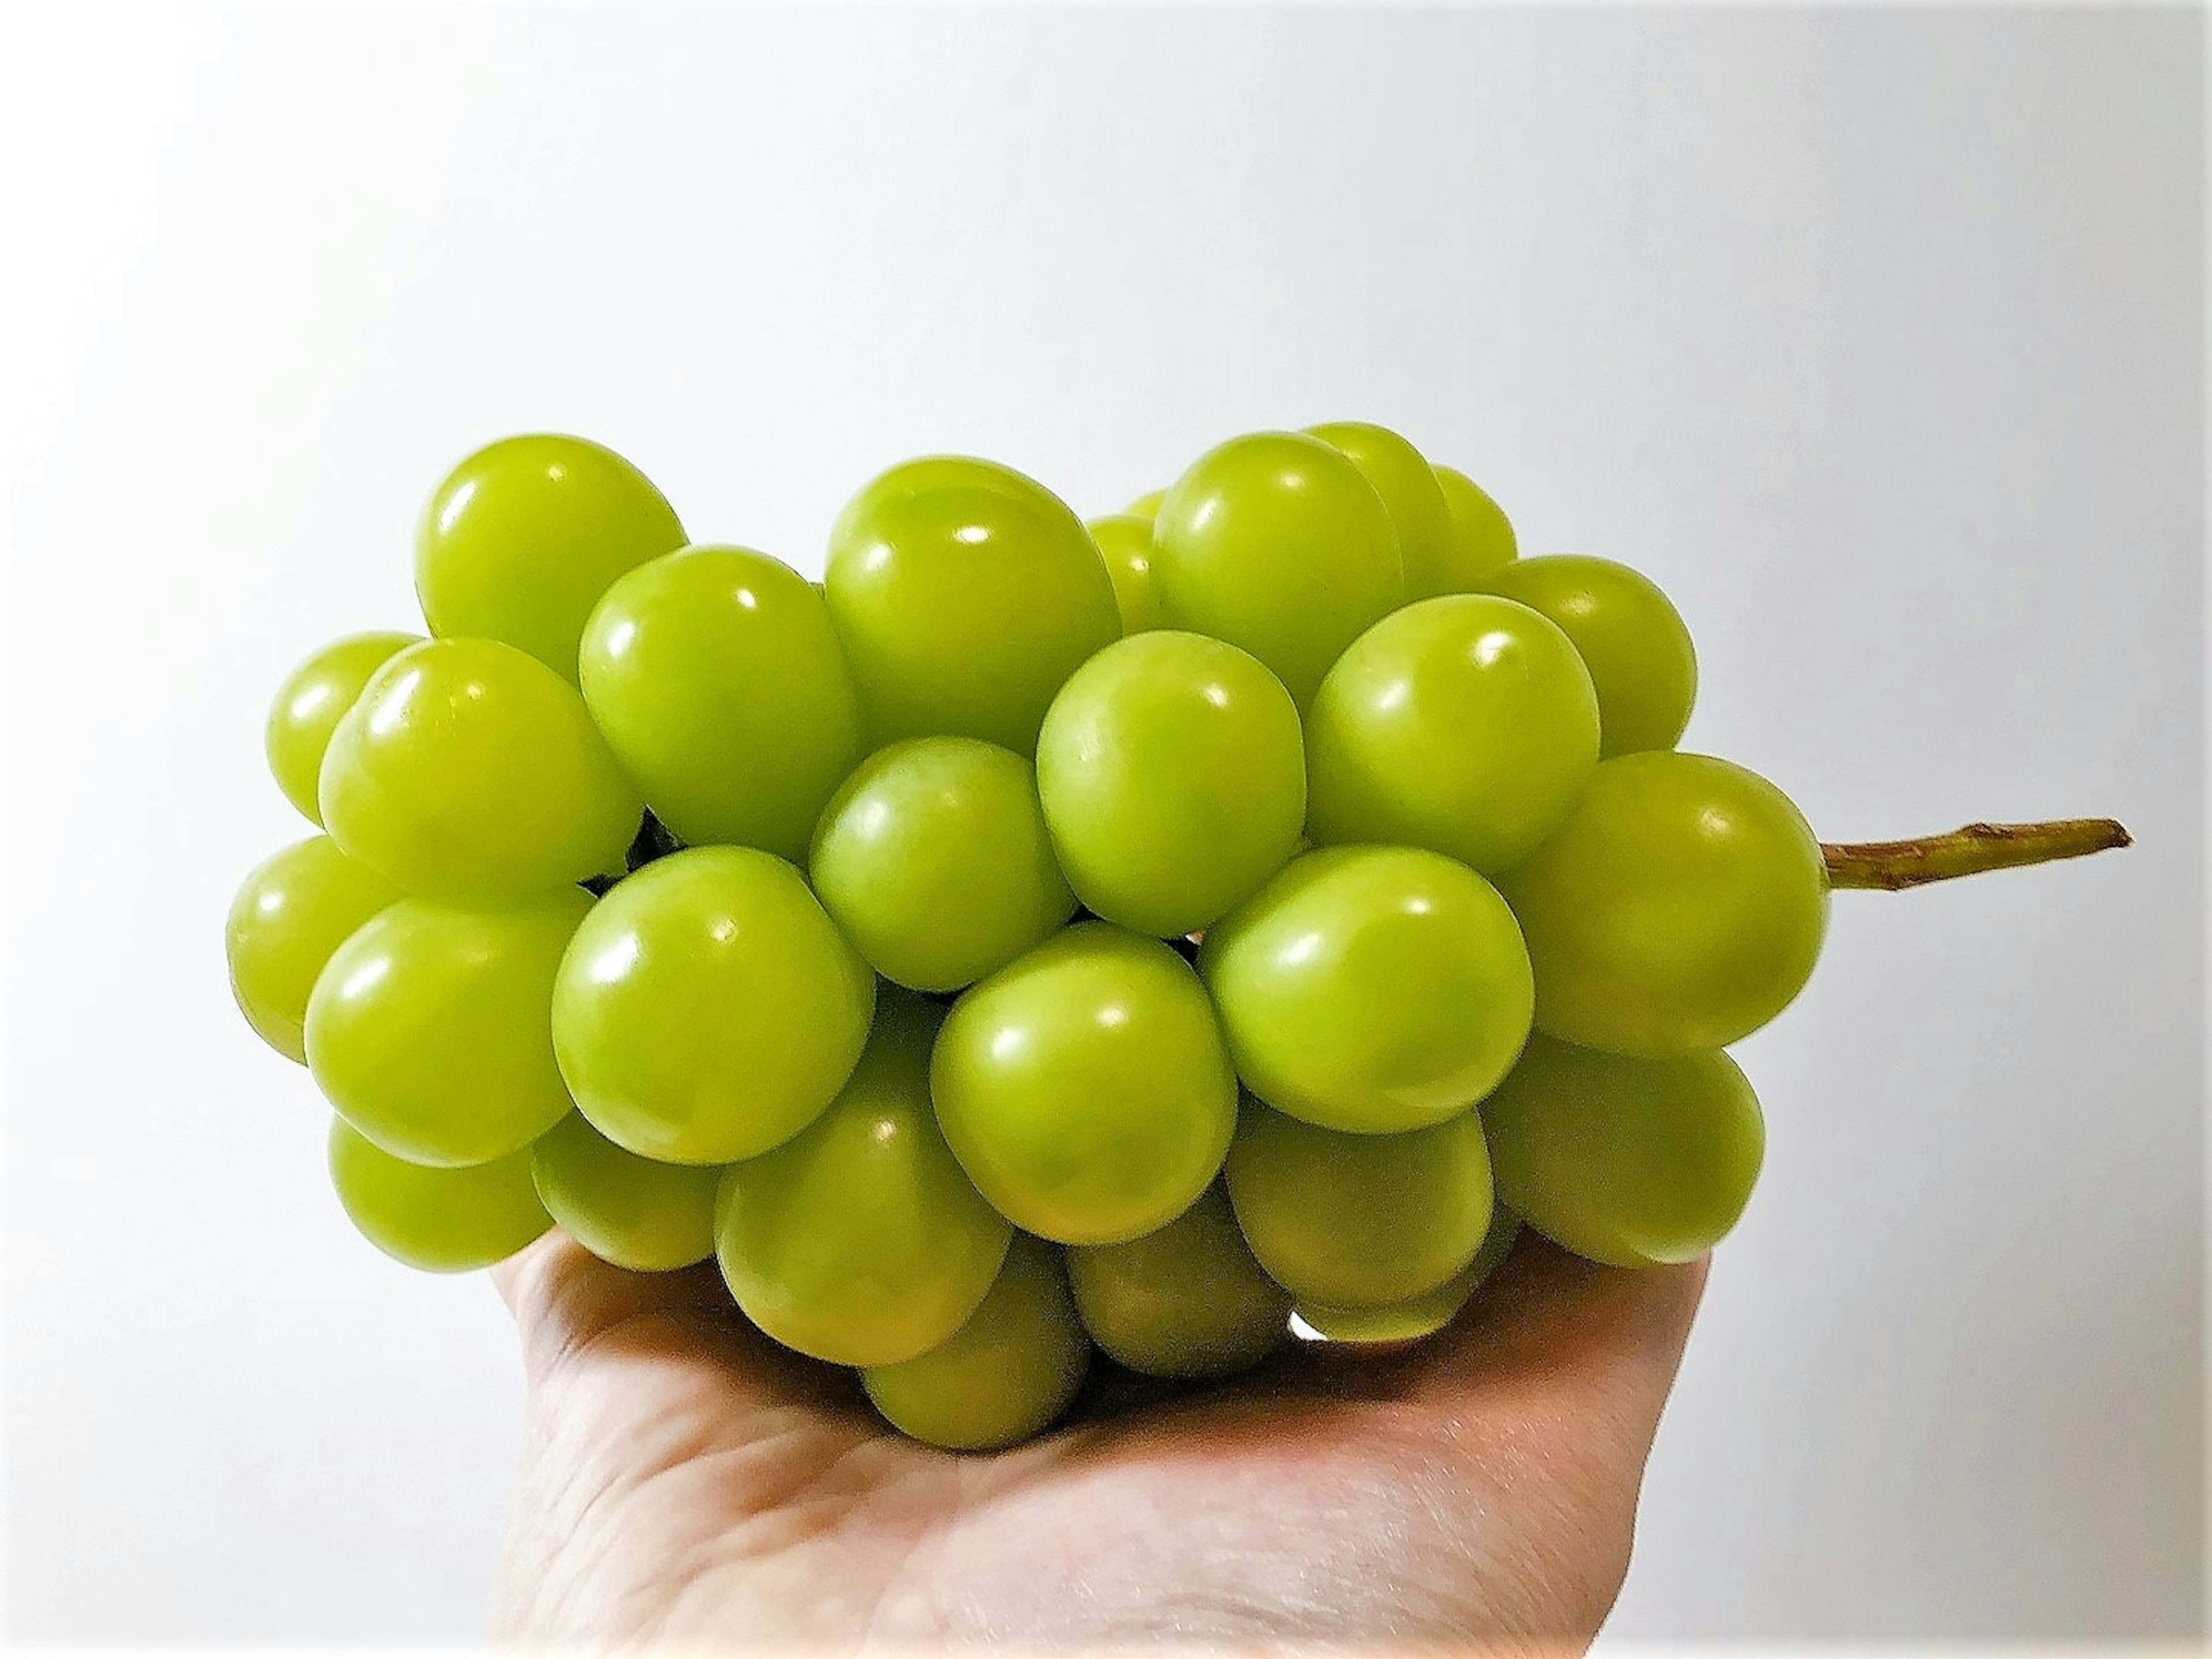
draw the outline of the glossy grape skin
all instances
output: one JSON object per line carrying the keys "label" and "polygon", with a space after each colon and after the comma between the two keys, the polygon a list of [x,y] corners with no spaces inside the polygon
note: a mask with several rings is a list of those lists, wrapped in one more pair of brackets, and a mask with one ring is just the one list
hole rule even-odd
{"label": "glossy grape skin", "polygon": [[1472,1110],[1422,1129],[1391,1135],[1349,1135],[1299,1121],[1248,1098],[1225,1164],[1228,1190],[1243,1236],[1265,1273],[1300,1302],[1371,1307],[1402,1302],[1435,1290],[1468,1265],[1486,1237],[1492,1209],[1492,1177],[1481,1123]]}
{"label": "glossy grape skin", "polygon": [[1360,1134],[1402,1132],[1451,1119],[1489,1091],[1510,1066],[1529,1029],[1533,991],[1528,959],[1507,905],[1481,877],[1442,855],[1411,848],[1362,847],[1324,849],[1303,855],[1205,937],[1199,968],[1213,998],[1239,1076],[1270,1106],[1316,1125]]}
{"label": "glossy grape skin", "polygon": [[1110,645],[1079,669],[1053,702],[1038,737],[1036,784],[1060,863],[1077,896],[1098,916],[1155,937],[1181,937],[1209,926],[1285,864],[1297,848],[1306,808],[1305,763],[1297,710],[1280,683],[1260,661],[1237,647],[1196,634],[1158,629]]}
{"label": "glossy grape skin", "polygon": [[1406,599],[1412,599],[1442,592],[1453,527],[1449,507],[1437,474],[1413,443],[1395,431],[1370,422],[1342,422],[1310,427],[1306,432],[1340,450],[1359,470],[1383,501],[1400,545]]}
{"label": "glossy grape skin", "polygon": [[1091,520],[1088,527],[1105,563],[1114,589],[1123,635],[1135,634],[1158,625],[1152,580],[1152,523],[1150,514],[1140,516],[1133,511]]}
{"label": "glossy grape skin", "polygon": [[741,1310],[772,1338],[805,1354],[848,1365],[890,1364],[909,1359],[947,1341],[975,1312],[1002,1266],[1013,1231],[976,1191],[945,1144],[933,1114],[929,1090],[930,1049],[944,1012],[921,998],[886,990],[868,1046],[836,1100],[805,1129],[777,1148],[729,1167],[722,1179],[716,1230],[720,1268]]}
{"label": "glossy grape skin", "polygon": [[465,909],[437,901],[406,898],[381,911],[336,950],[309,1000],[305,1026],[307,1059],[318,1085],[342,1116],[383,1150],[413,1163],[441,1168],[481,1164],[520,1151],[567,1115],[571,1103],[556,1065],[548,1024],[555,973],[573,934],[593,902],[588,893],[573,890],[497,908]]}
{"label": "glossy grape skin", "polygon": [[984,460],[955,457],[918,459],[893,468],[864,488],[844,509],[832,531],[824,583],[829,608],[861,690],[875,743],[908,736],[951,734],[981,738],[1025,756],[1032,753],[1038,726],[1056,689],[1089,654],[1121,635],[1120,613],[1106,564],[1081,520],[1055,495],[1023,474]]}
{"label": "glossy grape skin", "polygon": [[1493,1204],[1492,1218],[1482,1243],[1470,1263],[1435,1290],[1403,1301],[1378,1306],[1358,1306],[1310,1302],[1300,1303],[1295,1312],[1317,1334],[1334,1342],[1358,1345],[1395,1345],[1425,1339],[1451,1322],[1519,1240],[1522,1220],[1499,1201]]}
{"label": "glossy grape skin", "polygon": [[1730,1057],[1718,1050],[1650,1060],[1607,1054],[1539,1036],[1482,1110],[1500,1198],[1555,1243],[1593,1261],[1626,1267],[1688,1261],[1702,1255],[1734,1228],[1747,1202],[1764,1159],[1764,1119],[1751,1085]]}
{"label": "glossy grape skin", "polygon": [[1274,672],[1302,708],[1346,645],[1404,600],[1407,587],[1395,530],[1381,498],[1352,460],[1329,444],[1303,434],[1265,433],[1231,440],[1202,457],[1170,488],[1154,523],[1153,590],[1163,624],[1223,639],[1255,655]]}
{"label": "glossy grape skin", "polygon": [[1167,494],[1166,488],[1162,488],[1148,492],[1132,501],[1123,511],[1126,515],[1150,520],[1156,515]]}
{"label": "glossy grape skin", "polygon": [[304,1025],[310,994],[324,967],[345,939],[403,894],[380,873],[348,857],[325,836],[315,836],[279,850],[249,874],[233,902],[226,924],[226,953],[233,994],[252,1030],[270,1047],[295,1061],[305,1064]]}
{"label": "glossy grape skin", "polygon": [[1070,1295],[1058,1251],[1025,1235],[1016,1235],[992,1288],[972,1316],[948,1341],[915,1358],[862,1371],[865,1391],[888,1423],[912,1438],[947,1449],[979,1452],[1008,1446],[1048,1428],[1071,1404],[1088,1369],[1091,1351]]}
{"label": "glossy grape skin", "polygon": [[754,848],[690,848],[652,862],[615,885],[578,931],[554,985],[552,1042],[576,1104],[600,1133],[635,1154],[676,1164],[720,1164],[757,1155],[789,1139],[817,1117],[844,1084],[862,1049],[874,1008],[875,977],[841,935],[792,865]]}
{"label": "glossy grape skin", "polygon": [[719,1168],[676,1165],[641,1158],[601,1136],[580,1113],[572,1112],[530,1147],[532,1176],[538,1196],[556,1224],[592,1255],[619,1267],[646,1273],[671,1271],[702,1261],[713,1254],[715,1197],[721,1171]]}
{"label": "glossy grape skin", "polygon": [[496,899],[550,891],[622,866],[623,854],[638,829],[644,803],[596,729],[579,693],[538,661],[511,647],[485,639],[438,639],[400,651],[382,666],[336,727],[321,769],[319,797],[325,823],[339,847],[414,893],[460,900]]}
{"label": "glossy grape skin", "polygon": [[1563,630],[1530,608],[1486,594],[1451,594],[1411,604],[1370,629],[1337,661],[1313,701],[1305,724],[1310,801],[1308,831],[1317,843],[1396,842],[1429,848],[1490,874],[1522,862],[1564,820],[1599,758],[1599,702],[1582,659]]}
{"label": "glossy grape skin", "polygon": [[587,617],[607,588],[633,567],[683,546],[689,539],[671,506],[646,477],[623,458],[590,440],[556,434],[527,434],[496,441],[465,459],[434,492],[418,531],[415,553],[416,590],[434,634],[497,640],[528,653],[573,684],[577,680],[579,642]]}
{"label": "glossy grape skin", "polygon": [[1510,521],[1492,498],[1465,474],[1445,465],[1432,468],[1448,505],[1450,529],[1439,564],[1434,592],[1480,592],[1486,577],[1517,558],[1517,539]]}
{"label": "glossy grape skin", "polygon": [[378,1147],[340,1118],[333,1118],[328,1140],[328,1169],[342,1206],[359,1231],[379,1249],[408,1266],[428,1272],[459,1273],[487,1267],[507,1258],[542,1235],[552,1224],[532,1186],[530,1155],[525,1151],[466,1168],[430,1168],[408,1163]]}
{"label": "glossy grape skin", "polygon": [[1110,1358],[1130,1370],[1162,1377],[1199,1379],[1229,1376],[1254,1367],[1286,1340],[1291,1298],[1261,1270],[1238,1228],[1224,1188],[1217,1181],[1185,1213],[1152,1233],[1120,1245],[1070,1248],[1066,1257],[1068,1277],[1079,1311],[1092,1339]]}
{"label": "glossy grape skin", "polygon": [[1600,706],[1603,757],[1672,748],[1684,733],[1694,702],[1698,680],[1694,647],[1686,624],[1663,592],[1640,573],[1613,561],[1578,555],[1556,555],[1516,562],[1483,577],[1481,587],[1539,610],[1567,633],[1588,667]]}
{"label": "glossy grape skin", "polygon": [[1030,761],[979,738],[941,737],[906,740],[879,750],[854,770],[822,815],[809,860],[809,873],[820,901],[861,954],[884,977],[915,990],[939,992],[958,989],[998,969],[1050,936],[1075,913],[1076,901],[1054,856]]}
{"label": "glossy grape skin", "polygon": [[1158,1229],[1188,1208],[1214,1176],[1235,1127],[1237,1086],[1206,992],[1188,964],[1169,946],[1097,921],[1073,927],[964,994],[945,1023],[933,1061],[932,1090],[945,1137],[980,1192],[1017,1226],[1063,1243],[1118,1243]]}
{"label": "glossy grape skin", "polygon": [[376,631],[348,636],[325,646],[298,665],[285,679],[272,704],[264,730],[264,748],[270,773],[289,803],[319,827],[319,779],[322,761],[335,727],[380,665],[400,650],[422,641],[420,635]]}
{"label": "glossy grape skin", "polygon": [[693,547],[648,562],[616,581],[591,615],[580,652],[582,695],[595,722],[656,815],[685,843],[754,846],[793,860],[803,859],[820,811],[860,753],[861,719],[858,694],[821,595],[797,572],[766,555],[736,547]]}
{"label": "glossy grape skin", "polygon": [[1535,1029],[1571,1042],[1626,1054],[1665,1055],[1723,1047],[1758,1030],[1788,1005],[1812,974],[1825,933],[1829,895],[1820,847],[1797,808],[1774,785],[1741,767],[1707,757],[1655,750],[1601,762],[1569,819],[1534,857],[1498,880],[1524,931],[1536,988]]}

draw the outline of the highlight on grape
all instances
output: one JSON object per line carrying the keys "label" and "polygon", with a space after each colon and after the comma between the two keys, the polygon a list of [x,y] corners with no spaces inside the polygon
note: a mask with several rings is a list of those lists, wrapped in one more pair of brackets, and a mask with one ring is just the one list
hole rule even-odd
{"label": "highlight on grape", "polygon": [[328,1170],[344,1212],[379,1249],[429,1272],[484,1268],[556,1227],[604,1261],[643,1273],[717,1264],[737,1310],[778,1343],[859,1374],[886,1421],[932,1444],[980,1451],[1044,1431],[1070,1406],[1094,1356],[1165,1379],[1233,1376],[1303,1332],[1353,1345],[1413,1342],[1448,1324],[1527,1230],[1595,1261],[1632,1268],[1694,1259],[1730,1232],[1760,1170],[1765,1128],[1753,1087],[1725,1049],[1780,1013],[1813,973],[1836,888],[1894,888],[2126,845],[2110,820],[1980,825],[1912,841],[1826,847],[1775,785],[1723,759],[1677,751],[1699,682],[1689,630],[1661,589],[1626,565],[1579,554],[1522,557],[1509,518],[1479,485],[1380,425],[1346,422],[1231,439],[1161,489],[1088,525],[1042,483],[981,459],[909,460],[867,483],[836,520],[820,586],[763,551],[694,541],[659,490],[623,457],[574,436],[517,436],[471,454],[434,491],[416,541],[415,581],[428,633],[363,632],[316,651],[276,690],[264,744],[279,790],[317,830],[249,874],[226,927],[230,982],[253,1031],[311,1074],[332,1109]]}

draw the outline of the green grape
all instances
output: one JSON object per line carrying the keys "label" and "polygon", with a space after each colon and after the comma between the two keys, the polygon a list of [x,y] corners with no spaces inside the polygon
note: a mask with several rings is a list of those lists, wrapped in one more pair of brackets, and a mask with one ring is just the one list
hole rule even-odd
{"label": "green grape", "polygon": [[1039,738],[1036,775],[1054,846],[1074,891],[1096,915],[1139,932],[1176,938],[1207,927],[1280,868],[1296,851],[1306,809],[1305,764],[1297,710],[1279,681],[1258,660],[1236,647],[1194,634],[1160,629],[1126,639],[1102,651],[1075,672],[1050,707]]}
{"label": "green grape", "polygon": [[1517,542],[1512,525],[1494,500],[1464,474],[1444,465],[1432,468],[1447,501],[1451,529],[1437,570],[1437,592],[1471,592],[1480,590],[1486,577],[1517,558]]}
{"label": "green grape", "polygon": [[1468,1265],[1485,1239],[1492,1209],[1492,1181],[1482,1125],[1473,1110],[1419,1130],[1388,1135],[1347,1134],[1304,1123],[1248,1098],[1226,1163],[1227,1187],[1242,1232],[1264,1272],[1300,1302],[1370,1307],[1402,1302],[1435,1290]]}
{"label": "green grape", "polygon": [[1138,516],[1133,509],[1130,513],[1094,520],[1087,526],[1105,563],[1114,590],[1124,635],[1138,633],[1158,626],[1157,608],[1152,587],[1152,527],[1151,515]]}
{"label": "green grape", "polygon": [[309,998],[317,979],[339,945],[373,916],[404,896],[384,876],[346,856],[327,836],[317,836],[287,847],[257,866],[242,884],[226,920],[226,951],[233,993],[249,1024],[270,1046],[295,1061],[305,1063],[304,1026]]}
{"label": "green grape", "polygon": [[580,1113],[573,1112],[532,1146],[530,1156],[537,1194],[552,1219],[586,1250],[613,1265],[636,1272],[667,1272],[705,1260],[714,1252],[715,1200],[720,1169],[671,1164],[640,1158],[600,1135]]}
{"label": "green grape", "polygon": [[1073,915],[1077,903],[1053,854],[1030,762],[995,744],[967,737],[908,739],[875,752],[851,775],[821,817],[810,860],[810,876],[822,902],[860,951],[884,977],[915,990],[950,992],[991,973],[1048,938]]}
{"label": "green grape", "polygon": [[499,898],[549,891],[622,866],[623,853],[638,830],[644,803],[606,746],[577,691],[520,650],[489,640],[439,639],[402,650],[380,668],[333,732],[320,775],[320,805],[329,833],[343,849],[416,894],[464,900]]}
{"label": "green grape", "polygon": [[1167,493],[1164,488],[1148,492],[1131,502],[1123,511],[1126,515],[1151,519],[1156,515]]}
{"label": "green grape", "polygon": [[1296,1313],[1316,1334],[1332,1341],[1350,1344],[1397,1344],[1425,1339],[1451,1322],[1516,1243],[1522,1227],[1521,1219],[1500,1202],[1493,1205],[1491,1221],[1480,1248],[1468,1265],[1434,1291],[1394,1304],[1366,1307],[1314,1302],[1299,1303]]}
{"label": "green grape", "polygon": [[616,453],[582,438],[532,434],[496,441],[466,458],[444,479],[428,505],[416,539],[415,569],[417,594],[434,634],[497,640],[528,653],[573,684],[578,679],[578,644],[589,613],[615,580],[643,562],[683,546],[689,539],[672,507],[646,477]]}
{"label": "green grape", "polygon": [[1187,963],[1166,945],[1093,921],[1069,928],[964,994],[945,1022],[933,1059],[932,1091],[945,1136],[975,1184],[1000,1212],[1024,1230],[1064,1243],[1119,1243],[1158,1229],[1188,1208],[1215,1176],[1235,1126],[1237,1085],[1206,991]]}
{"label": "green grape", "polygon": [[1413,444],[1396,432],[1369,422],[1343,422],[1310,427],[1306,432],[1340,450],[1356,465],[1382,498],[1398,539],[1404,573],[1405,595],[1409,600],[1443,592],[1453,527],[1449,507],[1437,474]]}
{"label": "green grape", "polygon": [[1732,1229],[1746,1206],[1761,1165],[1765,1139],[1762,1115],[1750,1083],[1728,1054],[1716,1050],[1651,1060],[1608,1054],[1538,1036],[1514,1071],[1482,1109],[1500,1198],[1553,1242],[1590,1260],[1626,1267],[1682,1262],[1701,1256]]}
{"label": "green grape", "polygon": [[593,902],[585,891],[570,890],[497,908],[466,910],[430,899],[404,899],[383,910],[340,945],[315,985],[304,1022],[307,1059],[317,1084],[342,1117],[385,1151],[415,1164],[443,1167],[483,1164],[521,1150],[568,1115],[571,1103],[555,1062],[548,1022],[555,975],[564,951]]}
{"label": "green grape", "polygon": [[1571,817],[1531,860],[1498,879],[1525,934],[1536,988],[1535,1028],[1565,1041],[1621,1054],[1662,1055],[1725,1047],[1764,1025],[1793,1000],[1814,969],[1826,925],[1828,890],[1821,848],[1793,803],[1765,779],[1721,759],[1657,750],[1601,762]]}
{"label": "green grape", "polygon": [[1074,1309],[1058,1252],[1027,1236],[1017,1235],[990,1291],[969,1320],[947,1341],[915,1358],[864,1370],[862,1382],[871,1400],[889,1424],[911,1437],[944,1449],[964,1451],[996,1450],[1047,1429],[1071,1404],[1089,1366],[1090,1347]]}
{"label": "green grape", "polygon": [[1567,634],[1589,669],[1600,708],[1603,757],[1674,747],[1687,725],[1698,684],[1693,643],[1679,612],[1655,583],[1626,565],[1588,556],[1562,555],[1519,561],[1486,574],[1479,586],[1541,611]]}
{"label": "green grape", "polygon": [[1308,831],[1317,843],[1398,842],[1428,848],[1490,873],[1519,864],[1564,820],[1599,757],[1599,704],[1583,663],[1563,630],[1529,608],[1486,594],[1452,594],[1411,604],[1370,629],[1337,661],[1314,700],[1305,726],[1311,804]]}
{"label": "green grape", "polygon": [[1357,466],[1340,451],[1318,439],[1297,434],[1264,433],[1231,440],[1201,458],[1170,488],[1154,523],[1153,587],[1162,623],[1222,639],[1254,654],[1276,674],[1301,707],[1310,699],[1330,665],[1352,639],[1404,601],[1406,586],[1395,532],[1382,499]]}
{"label": "green grape", "polygon": [[1240,1077],[1269,1105],[1314,1124],[1353,1133],[1395,1133],[1452,1119],[1492,1088],[1510,1066],[1528,1031],[1533,996],[1529,965],[1513,917],[1495,890],[1467,867],[1434,853],[1410,848],[1366,847],[1324,849],[1303,855],[1205,937],[1199,960]]}
{"label": "green grape", "polygon": [[334,727],[382,664],[402,649],[422,642],[420,635],[380,632],[349,636],[325,646],[295,668],[279,689],[266,722],[264,745],[270,772],[289,801],[309,820],[321,825],[318,778]]}
{"label": "green grape", "polygon": [[618,1146],[645,1158],[680,1164],[720,1164],[757,1155],[788,1139],[818,1115],[847,1080],[863,1048],[874,1006],[874,979],[789,863],[754,849],[709,846],[681,850],[647,865],[615,885],[579,929],[554,985],[550,1032],[562,1074],[586,1117]]}
{"label": "green grape", "polygon": [[552,1224],[532,1186],[530,1154],[525,1151],[465,1168],[432,1168],[409,1163],[378,1147],[340,1117],[331,1123],[327,1167],[342,1206],[357,1229],[376,1247],[410,1267],[429,1272],[454,1273],[479,1269],[507,1259],[543,1234]]}
{"label": "green grape", "polygon": [[751,845],[794,860],[802,859],[820,811],[860,753],[859,700],[822,597],[793,569],[763,554],[733,547],[693,547],[650,561],[617,580],[591,615],[580,652],[582,693],[594,721],[658,817],[684,842]]}
{"label": "green grape", "polygon": [[1093,1340],[1115,1360],[1134,1371],[1166,1377],[1208,1378],[1232,1375],[1256,1365],[1286,1339],[1290,1297],[1263,1273],[1240,1232],[1224,1188],[1217,1181],[1189,1210],[1160,1230],[1121,1244],[1070,1249],[1066,1261],[1076,1305]]}
{"label": "green grape", "polygon": [[894,1364],[944,1344],[975,1314],[1005,1261],[1012,1229],[976,1191],[946,1146],[933,1114],[929,1090],[930,1050],[944,1011],[916,996],[887,990],[866,1048],[836,1100],[812,1123],[780,1147],[729,1167],[721,1182],[716,1243],[723,1273],[740,1309],[762,1329],[783,1345],[819,1358],[851,1365]]}
{"label": "green grape", "polygon": [[1045,709],[1060,684],[1086,657],[1121,634],[1113,582],[1088,531],[1060,499],[1024,475],[982,459],[933,457],[906,463],[877,477],[845,507],[832,532],[826,574],[827,604],[862,690],[877,742],[905,736],[969,735],[1030,755]]}

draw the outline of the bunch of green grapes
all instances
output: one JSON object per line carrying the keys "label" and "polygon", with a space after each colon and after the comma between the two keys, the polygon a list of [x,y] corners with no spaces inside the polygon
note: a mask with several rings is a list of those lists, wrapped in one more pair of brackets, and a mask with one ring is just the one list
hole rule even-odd
{"label": "bunch of green grapes", "polygon": [[889,1422],[939,1446],[991,1449],[1043,1430],[1069,1406],[1095,1354],[1155,1376],[1218,1379],[1263,1363],[1294,1326],[1352,1344],[1416,1340],[1450,1322],[1526,1230],[1595,1261],[1634,1268],[1702,1255],[1742,1213],[1762,1159],[1760,1107],[1726,1048],[1778,1014],[1813,970],[1834,884],[1887,885],[2085,849],[2118,826],[1978,827],[1929,842],[1825,850],[1778,788],[1726,761],[1677,751],[1698,683],[1691,639],[1673,605],[1643,575],[1593,556],[1519,557],[1513,527],[1488,494],[1382,427],[1349,423],[1234,438],[1128,512],[1088,524],[1031,478],[978,459],[922,459],[876,477],[837,518],[819,586],[761,551],[693,540],[657,489],[619,455],[574,437],[508,439],[466,459],[434,494],[416,538],[416,583],[429,634],[364,633],[317,652],[279,690],[265,737],[273,775],[317,832],[251,874],[228,920],[231,981],[252,1029],[310,1073],[333,1109],[328,1166],[344,1211],[375,1245],[429,1271],[489,1266],[556,1226],[609,1263],[647,1273],[714,1262],[743,1316],[800,1354],[856,1370]]}

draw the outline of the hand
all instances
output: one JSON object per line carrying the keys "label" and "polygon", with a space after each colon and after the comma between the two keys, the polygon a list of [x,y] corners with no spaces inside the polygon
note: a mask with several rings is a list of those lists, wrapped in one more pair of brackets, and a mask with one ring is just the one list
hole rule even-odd
{"label": "hand", "polygon": [[1703,1285],[1705,1265],[1635,1273],[1590,1266],[1528,1235],[1451,1327],[1425,1344],[1384,1352],[1294,1344],[1253,1375],[1208,1389],[1173,1390],[1104,1367],[1072,1425],[1003,1454],[958,1456],[908,1442],[880,1424],[852,1376],[781,1351],[737,1314],[710,1263],[675,1275],[641,1276],[604,1266],[556,1232],[496,1271],[523,1336],[529,1388],[522,1480],[498,1598],[501,1635],[536,1644],[744,1643],[789,1650],[999,1642],[1032,1647],[1363,1642],[1547,1651],[1587,1644],[1610,1608],[1625,1574],[1641,1475]]}

